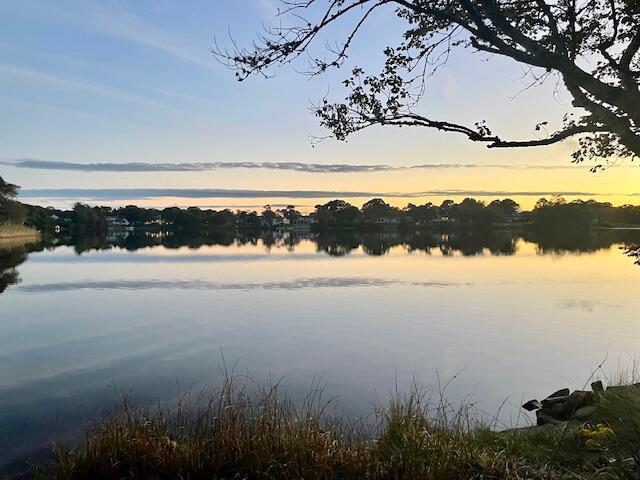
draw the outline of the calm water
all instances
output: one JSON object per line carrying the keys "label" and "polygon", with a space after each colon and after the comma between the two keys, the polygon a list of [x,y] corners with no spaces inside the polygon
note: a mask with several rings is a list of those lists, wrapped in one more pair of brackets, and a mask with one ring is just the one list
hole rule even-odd
{"label": "calm water", "polygon": [[539,397],[561,386],[580,386],[603,357],[612,371],[640,353],[640,268],[619,249],[624,244],[638,239],[637,232],[605,232],[586,235],[524,236],[502,232],[487,234],[443,234],[403,237],[391,233],[365,236],[275,237],[256,239],[173,237],[162,239],[132,237],[114,242],[89,240],[54,247],[0,248],[0,464],[6,464],[50,443],[53,432],[72,438],[92,419],[113,407],[114,388],[144,402],[170,402],[181,389],[219,382],[221,355],[258,380],[281,377],[293,396],[307,393],[313,377],[323,376],[328,394],[340,394],[340,404],[349,414],[367,414],[376,399],[384,400],[395,385],[405,389],[414,378],[424,386],[462,371],[448,392],[452,399],[471,393],[481,409],[494,414],[505,397],[509,414],[516,412],[522,398]]}

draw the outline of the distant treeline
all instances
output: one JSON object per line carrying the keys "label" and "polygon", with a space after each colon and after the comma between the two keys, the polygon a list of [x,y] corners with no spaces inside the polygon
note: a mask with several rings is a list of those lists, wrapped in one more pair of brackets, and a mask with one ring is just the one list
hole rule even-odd
{"label": "distant treeline", "polygon": [[92,207],[77,203],[72,210],[62,210],[32,206],[26,206],[26,223],[46,232],[53,232],[56,227],[78,233],[97,234],[106,231],[110,223],[125,221],[127,225],[152,229],[165,229],[191,231],[206,229],[266,229],[298,223],[301,219],[317,230],[340,228],[374,228],[381,225],[394,225],[401,229],[435,225],[470,227],[486,227],[509,224],[529,224],[544,228],[580,228],[640,225],[640,206],[625,205],[618,207],[602,202],[577,200],[568,202],[558,196],[550,200],[540,198],[532,211],[522,211],[520,205],[512,199],[494,200],[488,204],[471,198],[466,198],[459,203],[447,199],[439,205],[428,203],[420,205],[409,204],[403,208],[393,207],[380,198],[372,199],[359,208],[343,200],[334,200],[317,206],[311,215],[303,215],[292,204],[283,209],[274,209],[267,205],[261,212],[201,209],[197,207],[183,209],[175,207],[159,209],[130,206],[115,209],[107,207]]}
{"label": "distant treeline", "polygon": [[136,227],[144,226],[153,229],[171,228],[177,230],[193,230],[219,228],[227,228],[245,224],[248,227],[260,228],[260,219],[255,212],[233,212],[227,209],[219,211],[211,210],[204,210],[197,207],[192,207],[185,209],[174,207],[162,209],[142,208],[135,206],[129,206],[114,209],[109,207],[93,207],[76,202],[72,210],[60,210],[49,207],[29,206],[26,218],[26,222],[44,232],[53,232],[56,227],[62,228],[73,233],[92,234],[99,234],[106,231],[111,221],[116,220],[116,222],[124,220],[130,225]]}
{"label": "distant treeline", "polygon": [[389,220],[402,226],[427,225],[436,223],[478,227],[512,223],[524,224],[528,223],[547,228],[552,227],[588,228],[592,226],[623,226],[640,225],[640,206],[626,205],[616,207],[609,203],[598,202],[594,200],[577,200],[568,202],[561,197],[555,197],[550,200],[543,198],[538,200],[533,210],[523,211],[518,203],[511,199],[494,200],[487,204],[472,198],[466,198],[459,203],[446,199],[439,206],[430,202],[422,205],[408,204],[403,210],[392,206],[380,199],[370,200],[360,209],[342,200],[336,200],[316,206],[315,219],[318,225],[333,226],[346,226],[361,223],[385,223]]}

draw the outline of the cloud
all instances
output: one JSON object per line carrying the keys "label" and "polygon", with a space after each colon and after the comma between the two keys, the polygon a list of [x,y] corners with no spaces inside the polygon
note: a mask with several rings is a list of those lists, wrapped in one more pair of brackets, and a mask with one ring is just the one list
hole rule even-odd
{"label": "cloud", "polygon": [[483,197],[522,196],[600,196],[605,194],[592,192],[578,191],[519,191],[439,189],[414,192],[338,191],[314,190],[261,190],[239,189],[166,189],[161,188],[99,189],[62,188],[60,189],[26,189],[20,192],[20,198],[77,199],[99,201],[135,199],[146,199],[167,197],[182,198],[361,198],[370,197],[407,198],[416,198],[432,196],[458,197],[462,196]]}
{"label": "cloud", "polygon": [[570,165],[527,165],[451,163],[423,164],[404,166],[400,165],[378,164],[367,165],[363,164],[325,164],[294,162],[208,162],[186,163],[154,163],[140,162],[118,163],[77,163],[61,161],[50,161],[33,158],[19,158],[15,159],[0,160],[0,164],[25,169],[94,172],[179,172],[208,171],[224,169],[253,169],[284,170],[308,173],[366,173],[413,170],[440,170],[473,169],[540,170],[572,169],[582,168]]}
{"label": "cloud", "polygon": [[592,313],[596,310],[607,310],[621,308],[621,305],[595,300],[581,299],[583,300],[570,299],[566,299],[559,302],[558,307],[564,309],[570,310],[571,309],[576,309],[581,310],[585,312]]}
{"label": "cloud", "polygon": [[[6,74],[48,83],[101,95],[164,109],[169,110],[173,110],[167,106],[131,92],[88,81],[65,77],[57,76],[8,64],[0,64],[0,73]],[[19,164],[14,165],[21,168]],[[30,167],[21,167],[25,169]]]}
{"label": "cloud", "polygon": [[196,48],[187,46],[183,39],[170,34],[164,30],[141,19],[131,11],[124,8],[124,5],[120,4],[118,9],[109,8],[106,4],[92,1],[87,1],[76,4],[77,8],[72,12],[68,9],[60,8],[52,2],[45,2],[32,1],[27,3],[43,12],[49,17],[54,16],[62,20],[98,33],[160,51],[184,62],[211,69],[216,67],[214,60],[206,48],[202,48],[200,55]]}
{"label": "cloud", "polygon": [[320,278],[302,278],[289,281],[257,283],[224,283],[201,280],[125,280],[52,283],[25,285],[18,286],[15,290],[24,293],[40,293],[63,292],[81,290],[144,290],[153,289],[176,290],[237,290],[244,291],[267,290],[294,290],[328,288],[348,288],[385,287],[403,285],[422,287],[444,287],[469,285],[465,283],[435,282],[410,282],[392,279],[359,277],[334,277]]}

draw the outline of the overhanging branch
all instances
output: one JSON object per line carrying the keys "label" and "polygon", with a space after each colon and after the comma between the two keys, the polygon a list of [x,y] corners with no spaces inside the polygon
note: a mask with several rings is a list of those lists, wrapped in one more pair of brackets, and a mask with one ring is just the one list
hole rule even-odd
{"label": "overhanging branch", "polygon": [[546,146],[558,143],[572,136],[589,133],[606,132],[610,130],[604,126],[591,124],[581,125],[571,125],[543,139],[519,140],[505,140],[498,136],[491,134],[489,130],[484,127],[480,127],[476,129],[467,126],[446,121],[441,121],[430,119],[424,116],[410,113],[396,116],[381,118],[360,114],[356,131],[375,125],[417,126],[436,129],[442,131],[462,134],[472,141],[486,143],[488,148],[516,148],[542,146]]}

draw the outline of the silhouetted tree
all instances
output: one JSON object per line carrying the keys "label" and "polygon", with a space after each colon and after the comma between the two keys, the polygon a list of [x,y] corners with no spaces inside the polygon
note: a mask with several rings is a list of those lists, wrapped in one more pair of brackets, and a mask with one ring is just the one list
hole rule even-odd
{"label": "silhouetted tree", "polygon": [[13,199],[17,196],[20,187],[16,185],[7,182],[0,176],[0,223],[7,223],[20,224],[24,223],[27,213],[26,207]]}
{"label": "silhouetted tree", "polygon": [[[407,26],[399,46],[384,48],[384,66],[379,74],[366,74],[362,68],[355,67],[343,84],[351,90],[344,102],[332,103],[325,99],[315,109],[316,114],[337,139],[343,140],[351,134],[374,125],[420,126],[462,134],[472,141],[484,143],[491,148],[522,147],[549,145],[577,135],[580,147],[574,153],[574,161],[604,157],[637,157],[640,153],[640,1],[632,0],[330,0],[324,3],[313,0],[282,0],[283,14],[287,18],[276,27],[265,30],[250,49],[234,48],[230,50],[216,46],[213,53],[235,71],[240,81],[253,74],[267,74],[271,67],[288,63],[303,54],[308,54],[311,64],[308,74],[315,75],[343,65],[359,32],[379,10],[393,14]],[[493,132],[483,120],[472,126],[426,117],[414,109],[425,91],[424,82],[439,68],[445,66],[452,50],[465,47],[476,53],[501,56],[515,60],[526,69],[534,86],[552,77],[562,83],[572,97],[572,105],[580,109],[564,117],[562,127],[543,138],[509,140]],[[323,59],[310,49],[313,43],[332,34],[328,30],[340,21],[349,22],[344,35]],[[543,131],[547,121],[535,125],[535,132]]]}
{"label": "silhouetted tree", "polygon": [[281,209],[278,210],[278,213],[291,222],[295,222],[297,219],[301,217],[301,213],[297,210],[296,209],[294,205],[289,205],[285,208]]}
{"label": "silhouetted tree", "polygon": [[519,213],[521,209],[519,204],[513,200],[509,198],[501,200],[494,200],[489,203],[488,207],[495,210],[504,216],[513,216]]}
{"label": "silhouetted tree", "polygon": [[450,209],[449,217],[461,224],[481,226],[488,226],[494,221],[498,219],[494,211],[485,207],[485,205],[481,202],[471,198],[466,198],[459,204],[452,205]]}
{"label": "silhouetted tree", "polygon": [[238,227],[242,229],[256,229],[260,228],[260,219],[255,211],[250,212],[242,211],[238,211],[236,214],[236,222]]}
{"label": "silhouetted tree", "polygon": [[405,209],[406,214],[415,222],[419,224],[429,222],[433,220],[437,217],[438,213],[438,208],[430,202],[429,203],[419,206],[409,203]]}
{"label": "silhouetted tree", "polygon": [[456,204],[453,200],[447,199],[442,202],[439,208],[439,213],[443,216],[448,216],[450,215],[451,207]]}
{"label": "silhouetted tree", "polygon": [[18,193],[20,187],[16,185],[6,182],[0,175],[0,200],[2,200],[16,197]]}
{"label": "silhouetted tree", "polygon": [[270,228],[274,225],[278,218],[278,214],[274,211],[272,209],[270,205],[265,205],[261,214],[265,226]]}
{"label": "silhouetted tree", "polygon": [[106,215],[104,210],[99,207],[92,207],[78,202],[74,205],[72,221],[73,223],[73,229],[78,233],[86,235],[101,235],[106,229]]}
{"label": "silhouetted tree", "polygon": [[358,208],[342,200],[333,200],[323,205],[316,205],[316,214],[315,216],[318,227],[353,225],[361,220],[361,213]]}
{"label": "silhouetted tree", "polygon": [[389,216],[398,217],[400,212],[397,208],[393,207],[380,198],[375,198],[363,204],[361,211],[365,220],[374,221],[380,218]]}

